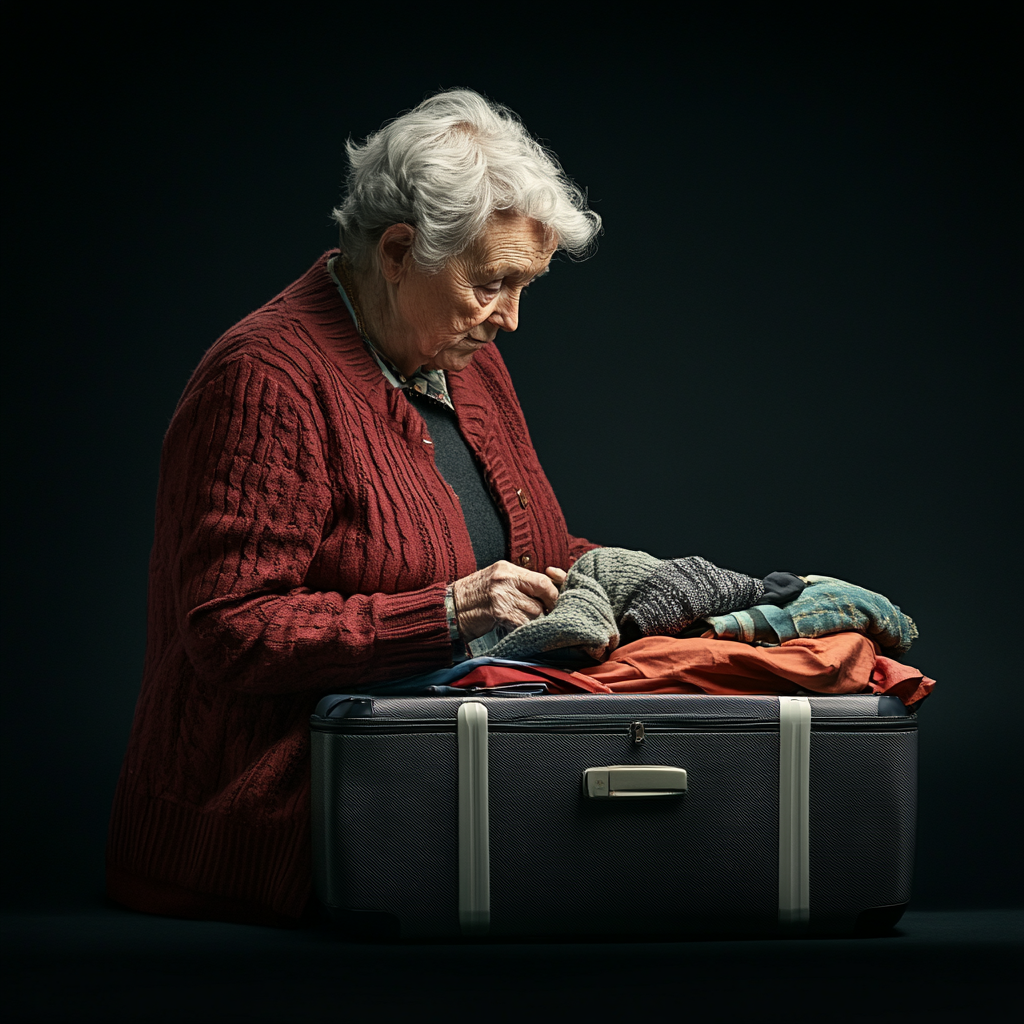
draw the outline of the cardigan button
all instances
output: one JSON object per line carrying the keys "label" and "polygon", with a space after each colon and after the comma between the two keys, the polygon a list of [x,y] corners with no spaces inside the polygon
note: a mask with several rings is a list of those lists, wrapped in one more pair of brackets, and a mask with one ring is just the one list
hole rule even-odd
{"label": "cardigan button", "polygon": [[530,498],[528,491],[524,488],[519,488],[516,492],[521,508],[525,510],[529,506]]}
{"label": "cardigan button", "polygon": [[532,561],[531,553],[525,552],[519,556],[519,564],[524,567],[529,567]]}

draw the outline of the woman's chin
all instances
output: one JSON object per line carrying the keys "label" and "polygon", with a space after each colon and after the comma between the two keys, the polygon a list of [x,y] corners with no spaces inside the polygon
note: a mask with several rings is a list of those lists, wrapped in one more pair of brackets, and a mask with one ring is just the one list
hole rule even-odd
{"label": "woman's chin", "polygon": [[487,343],[483,342],[468,346],[449,349],[441,352],[430,359],[424,366],[428,369],[438,369],[450,372],[457,372],[464,369],[469,365],[473,358]]}

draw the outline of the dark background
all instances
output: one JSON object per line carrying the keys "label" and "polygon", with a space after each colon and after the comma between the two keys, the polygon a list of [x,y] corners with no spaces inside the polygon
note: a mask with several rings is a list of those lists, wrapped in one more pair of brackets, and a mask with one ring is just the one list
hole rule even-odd
{"label": "dark background", "polygon": [[189,373],[216,336],[301,274],[336,238],[328,213],[340,196],[346,136],[362,137],[439,87],[467,85],[511,106],[555,151],[606,221],[598,255],[581,265],[562,260],[525,300],[520,331],[500,340],[540,455],[575,534],[668,557],[694,553],[757,576],[778,569],[834,575],[885,593],[918,621],[922,636],[907,659],[939,682],[921,714],[920,830],[915,908],[1019,907],[1021,749],[1019,475],[1020,219],[1019,26],[993,6],[936,4],[827,14],[783,5],[699,9],[638,28],[584,10],[442,10],[432,25],[324,13],[262,21],[252,13],[47,20],[8,14],[7,185],[3,237],[6,387],[4,655],[5,906],[23,908],[91,906],[100,898],[106,818],[137,695],[145,638],[146,575],[161,438]]}

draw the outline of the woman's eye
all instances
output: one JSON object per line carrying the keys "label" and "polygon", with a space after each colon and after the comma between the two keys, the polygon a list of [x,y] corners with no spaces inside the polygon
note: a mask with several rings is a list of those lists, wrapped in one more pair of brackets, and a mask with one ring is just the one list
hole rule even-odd
{"label": "woman's eye", "polygon": [[497,297],[501,290],[502,282],[498,281],[496,282],[492,282],[479,286],[479,290],[486,296],[488,300],[492,300]]}

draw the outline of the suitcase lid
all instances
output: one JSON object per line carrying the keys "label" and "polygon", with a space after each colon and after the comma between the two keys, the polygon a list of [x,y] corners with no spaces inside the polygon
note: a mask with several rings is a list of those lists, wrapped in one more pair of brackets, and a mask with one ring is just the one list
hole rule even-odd
{"label": "suitcase lid", "polygon": [[[688,721],[713,727],[717,723],[771,725],[779,720],[779,698],[775,695],[726,696],[695,694],[596,694],[538,695],[507,692],[482,691],[454,696],[375,697],[363,694],[333,694],[321,698],[311,719],[311,728],[329,728],[342,719],[371,718],[378,722],[456,723],[459,707],[467,701],[486,703],[489,721],[495,724],[561,719],[567,724],[588,719],[630,719],[655,724],[660,720]],[[917,719],[896,697],[867,694],[821,696],[807,694],[811,707],[813,723],[862,721],[865,726],[882,720],[906,726]]]}

